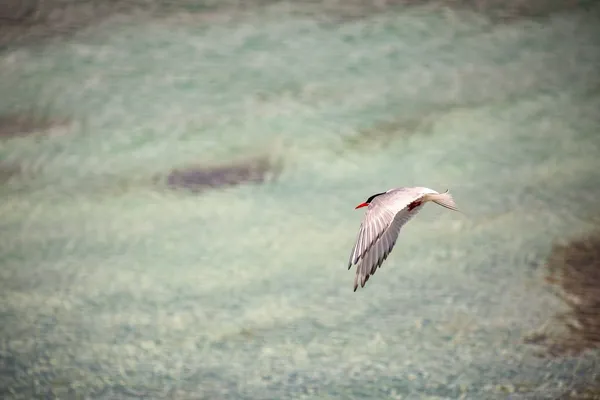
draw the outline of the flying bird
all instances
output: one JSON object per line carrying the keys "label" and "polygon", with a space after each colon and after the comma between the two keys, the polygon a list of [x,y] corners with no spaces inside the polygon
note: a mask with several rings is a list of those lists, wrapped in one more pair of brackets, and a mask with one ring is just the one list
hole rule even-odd
{"label": "flying bird", "polygon": [[354,209],[368,207],[360,227],[357,238],[349,259],[348,270],[354,265],[357,266],[354,284],[354,292],[358,287],[359,283],[363,287],[371,275],[373,275],[392,251],[402,227],[422,209],[426,202],[432,201],[437,204],[454,211],[459,211],[453,199],[448,190],[443,193],[424,187],[402,187],[389,189],[385,192],[374,194]]}

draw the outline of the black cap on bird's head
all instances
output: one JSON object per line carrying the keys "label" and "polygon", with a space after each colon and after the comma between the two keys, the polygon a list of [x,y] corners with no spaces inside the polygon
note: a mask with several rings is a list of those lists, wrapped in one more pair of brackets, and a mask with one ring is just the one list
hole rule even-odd
{"label": "black cap on bird's head", "polygon": [[383,193],[378,193],[371,196],[364,202],[355,207],[355,209],[356,209],[367,206],[371,203],[374,198],[380,195],[382,195],[386,193],[387,192],[381,192]]}

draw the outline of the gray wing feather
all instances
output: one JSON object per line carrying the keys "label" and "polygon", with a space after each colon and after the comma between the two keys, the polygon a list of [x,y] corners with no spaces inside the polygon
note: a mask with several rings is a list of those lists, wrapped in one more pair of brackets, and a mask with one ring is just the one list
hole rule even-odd
{"label": "gray wing feather", "polygon": [[372,204],[369,210],[366,214],[361,224],[357,238],[348,263],[348,270],[362,258],[363,258],[371,247],[381,236],[392,222],[394,218],[395,213],[384,206],[375,204]]}
{"label": "gray wing feather", "polygon": [[372,210],[369,210],[360,228],[358,238],[352,253],[349,264],[349,269],[353,264],[357,264],[357,268],[354,286],[355,291],[360,283],[362,288],[368,280],[376,271],[388,257],[395,245],[400,232],[401,228],[421,210],[423,203],[409,211],[406,207],[394,215],[393,211],[381,206]]}

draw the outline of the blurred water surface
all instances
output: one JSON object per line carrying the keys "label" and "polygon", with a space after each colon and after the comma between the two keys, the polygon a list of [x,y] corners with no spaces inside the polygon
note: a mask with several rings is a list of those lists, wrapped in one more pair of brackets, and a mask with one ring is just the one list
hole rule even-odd
{"label": "blurred water surface", "polygon": [[[594,357],[540,359],[520,339],[561,308],[538,275],[551,244],[598,225],[600,186],[599,9],[497,23],[471,11],[430,7],[399,8],[336,23],[274,7],[261,7],[232,19],[179,13],[163,18],[114,18],[69,37],[37,45],[7,47],[0,55],[0,115],[35,115],[40,122],[28,128],[42,134],[4,137],[0,143],[0,350],[3,360],[3,395],[7,398],[151,398],[212,399],[361,398],[554,398],[569,389],[596,380],[599,369]],[[363,290],[352,293],[353,273],[345,267],[363,213],[353,208],[370,195],[392,187],[413,185],[452,191],[465,216],[430,205],[406,227],[389,259]],[[176,168],[266,156],[279,160],[282,172],[264,182],[193,193],[171,190],[156,180]]]}

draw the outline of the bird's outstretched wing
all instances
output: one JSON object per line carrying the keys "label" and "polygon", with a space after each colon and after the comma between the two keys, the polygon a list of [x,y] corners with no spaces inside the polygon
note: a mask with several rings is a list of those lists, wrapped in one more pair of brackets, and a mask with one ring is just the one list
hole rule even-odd
{"label": "bird's outstretched wing", "polygon": [[391,224],[395,216],[394,211],[380,204],[372,203],[369,208],[362,221],[354,247],[351,253],[348,265],[348,269],[350,269],[352,265],[357,263],[367,252],[372,246],[383,234]]}
{"label": "bird's outstretched wing", "polygon": [[364,218],[359,230],[358,236],[350,257],[348,269],[357,264],[356,274],[354,284],[354,291],[356,291],[359,284],[363,287],[370,276],[374,274],[391,252],[396,242],[402,227],[405,224],[419,212],[423,206],[422,202],[417,204],[410,202],[405,207],[398,211],[389,208],[382,204],[376,203],[371,204]]}

